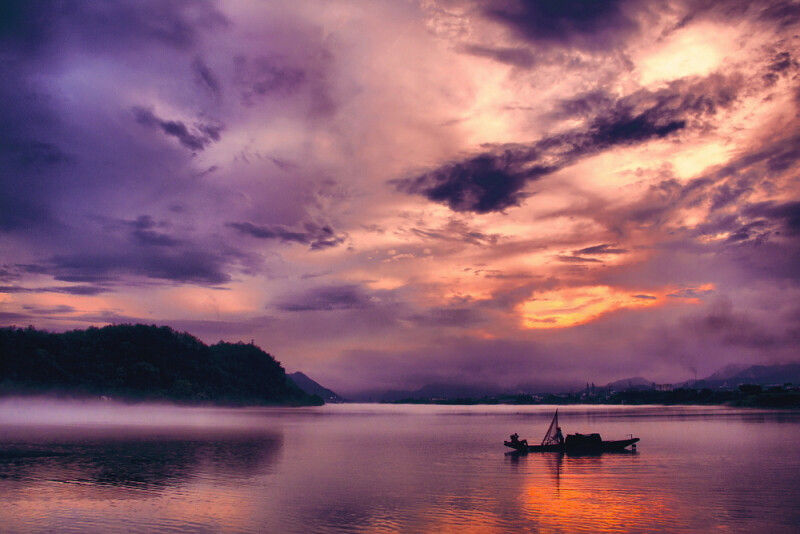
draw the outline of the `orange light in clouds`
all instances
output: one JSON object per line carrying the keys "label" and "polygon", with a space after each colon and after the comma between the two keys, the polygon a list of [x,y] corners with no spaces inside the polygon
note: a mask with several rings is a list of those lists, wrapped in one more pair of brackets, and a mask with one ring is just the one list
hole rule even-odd
{"label": "orange light in clouds", "polygon": [[574,326],[590,322],[609,312],[625,308],[644,308],[662,304],[669,294],[681,294],[683,301],[697,303],[700,299],[696,296],[713,289],[713,284],[705,284],[688,292],[673,288],[666,288],[658,292],[639,292],[635,290],[614,288],[609,286],[588,286],[567,288],[535,294],[532,298],[518,306],[518,312],[522,317],[524,326],[528,328],[560,328]]}
{"label": "orange light in clouds", "polygon": [[167,301],[185,312],[209,312],[217,314],[244,312],[252,311],[258,309],[260,302],[260,296],[258,292],[246,287],[237,287],[227,290],[218,290],[199,287],[179,287],[171,289],[166,292]]}

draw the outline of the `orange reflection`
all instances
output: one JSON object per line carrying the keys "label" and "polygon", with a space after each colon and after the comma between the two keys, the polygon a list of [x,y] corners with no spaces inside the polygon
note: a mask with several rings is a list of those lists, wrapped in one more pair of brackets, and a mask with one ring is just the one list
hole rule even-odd
{"label": "orange reflection", "polygon": [[[429,532],[461,534],[480,534],[503,531],[502,522],[496,514],[486,511],[471,509],[466,509],[456,506],[450,506],[451,513],[435,516],[435,521],[427,522],[420,531]],[[390,532],[403,532],[402,528]]]}
{"label": "orange reflection", "polygon": [[[588,532],[632,532],[650,530],[656,525],[669,520],[677,507],[661,495],[649,493],[645,495],[634,494],[623,484],[610,477],[602,477],[604,457],[558,458],[556,466],[549,466],[554,470],[555,484],[547,483],[541,478],[529,481],[524,489],[524,512],[541,532],[583,531]],[[612,461],[636,461],[634,456],[622,458],[615,457]]]}

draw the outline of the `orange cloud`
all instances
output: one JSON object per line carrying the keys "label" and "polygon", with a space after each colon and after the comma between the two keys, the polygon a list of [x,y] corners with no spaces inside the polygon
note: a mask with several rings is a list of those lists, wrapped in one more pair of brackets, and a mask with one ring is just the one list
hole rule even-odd
{"label": "orange cloud", "polygon": [[590,322],[610,312],[621,309],[646,308],[663,304],[668,296],[680,296],[686,302],[698,303],[702,295],[714,289],[712,283],[695,288],[665,288],[657,292],[643,292],[626,288],[616,288],[608,286],[588,286],[564,288],[535,294],[533,298],[522,303],[517,309],[525,327],[531,329],[571,327]]}

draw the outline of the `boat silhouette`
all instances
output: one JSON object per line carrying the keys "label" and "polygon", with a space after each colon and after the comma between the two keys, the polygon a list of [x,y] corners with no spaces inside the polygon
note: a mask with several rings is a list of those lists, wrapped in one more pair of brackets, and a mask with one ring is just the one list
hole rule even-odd
{"label": "boat silhouette", "polygon": [[579,453],[612,452],[625,451],[630,445],[634,450],[637,442],[641,439],[632,436],[628,439],[608,441],[604,441],[598,433],[586,434],[577,433],[567,435],[565,439],[558,424],[558,409],[556,411],[547,432],[539,445],[529,445],[526,439],[520,439],[517,433],[512,434],[509,441],[504,441],[504,445],[520,452],[546,452]]}

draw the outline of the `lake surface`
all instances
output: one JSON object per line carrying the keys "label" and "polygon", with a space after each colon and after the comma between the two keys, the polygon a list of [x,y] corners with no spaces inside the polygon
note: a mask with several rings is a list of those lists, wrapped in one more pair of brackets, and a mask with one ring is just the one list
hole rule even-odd
{"label": "lake surface", "polygon": [[605,439],[621,439],[633,434],[641,438],[637,453],[571,456],[554,453],[509,454],[501,442],[514,432],[534,443],[542,439],[555,407],[341,405],[288,409],[217,409],[0,401],[0,531],[7,532],[370,532],[672,532],[800,532],[800,412],[704,407],[560,407],[560,422],[565,432],[600,432]]}

